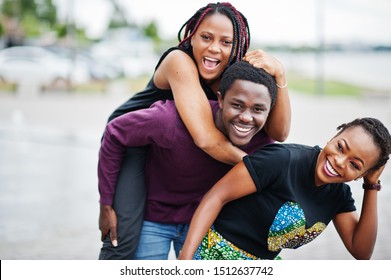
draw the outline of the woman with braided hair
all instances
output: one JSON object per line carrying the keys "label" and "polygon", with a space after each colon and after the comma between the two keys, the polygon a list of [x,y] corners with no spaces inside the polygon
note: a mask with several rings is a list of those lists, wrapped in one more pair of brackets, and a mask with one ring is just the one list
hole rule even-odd
{"label": "woman with braided hair", "polygon": [[[236,147],[215,127],[211,109],[208,100],[216,100],[221,77],[226,68],[238,61],[245,60],[256,67],[262,68],[275,78],[278,89],[278,94],[275,106],[270,113],[264,128],[270,137],[277,141],[283,141],[287,138],[290,128],[291,112],[284,67],[278,60],[261,50],[248,51],[250,42],[250,32],[246,18],[230,4],[218,2],[209,4],[199,9],[180,29],[178,33],[179,45],[169,49],[164,53],[157,64],[155,71],[145,90],[136,94],[117,109],[109,116],[109,121],[128,112],[149,107],[154,101],[171,99],[175,100],[176,107],[181,118],[197,146],[218,161],[233,165],[239,162],[246,154],[240,149]],[[99,184],[100,206],[99,227],[101,231],[103,244],[99,259],[133,259],[138,242],[140,229],[143,221],[145,198],[145,177],[144,172],[146,159],[148,152],[148,147],[128,148],[127,153],[122,162],[121,170],[114,189],[103,188]]]}

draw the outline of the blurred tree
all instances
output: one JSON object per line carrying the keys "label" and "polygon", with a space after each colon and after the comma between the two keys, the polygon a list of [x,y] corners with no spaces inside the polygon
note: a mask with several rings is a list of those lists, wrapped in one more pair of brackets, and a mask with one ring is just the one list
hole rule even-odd
{"label": "blurred tree", "polygon": [[[9,47],[17,45],[23,45],[26,38],[37,38],[46,34],[54,34],[57,39],[59,38],[76,37],[71,40],[76,40],[87,41],[84,29],[77,28],[74,22],[70,22],[62,23],[58,21],[57,14],[57,8],[53,2],[53,0],[2,0],[0,3],[0,21],[2,28],[5,41],[5,47]],[[68,34],[70,29],[73,30],[72,34]]]}
{"label": "blurred tree", "polygon": [[121,5],[117,0],[110,0],[110,1],[113,6],[114,10],[112,15],[110,21],[108,28],[111,29],[121,28],[125,27],[129,27],[130,25],[124,12],[124,10]]}
{"label": "blurred tree", "polygon": [[57,23],[57,10],[55,6],[52,1],[53,0],[36,0],[37,4],[36,10],[37,18],[42,22],[47,23],[51,30]]}
{"label": "blurred tree", "polygon": [[52,0],[3,0],[0,8],[2,16],[1,21],[4,31],[6,47],[17,45],[22,45],[25,37],[35,37],[51,30],[57,25],[57,10]]}
{"label": "blurred tree", "polygon": [[159,43],[161,40],[158,33],[158,28],[156,23],[153,19],[149,24],[143,27],[143,32],[145,36],[152,38],[155,43]]}

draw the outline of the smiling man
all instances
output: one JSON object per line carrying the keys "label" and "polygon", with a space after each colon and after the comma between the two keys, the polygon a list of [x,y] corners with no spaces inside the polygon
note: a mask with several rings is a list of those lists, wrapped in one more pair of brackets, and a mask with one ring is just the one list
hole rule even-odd
{"label": "smiling man", "polygon": [[[111,207],[105,208],[112,203],[114,191],[122,160],[127,148],[150,145],[150,152],[146,170],[147,198],[144,223],[142,228],[140,241],[136,254],[136,259],[167,259],[173,241],[177,256],[185,239],[190,221],[194,212],[205,193],[224,175],[233,167],[225,164],[214,159],[197,147],[180,118],[173,101],[159,101],[148,109],[131,112],[117,118],[108,124],[103,139],[99,156],[98,172],[101,209],[100,224],[106,234],[110,229],[111,240],[118,240],[115,227],[107,226],[108,215],[115,215]],[[234,145],[242,148],[247,154],[267,144],[274,142],[262,129],[275,102],[277,89],[274,78],[261,69],[257,69],[246,62],[238,62],[228,68],[222,79],[217,101],[210,101],[216,126]],[[121,238],[119,237],[117,246],[121,246]]]}

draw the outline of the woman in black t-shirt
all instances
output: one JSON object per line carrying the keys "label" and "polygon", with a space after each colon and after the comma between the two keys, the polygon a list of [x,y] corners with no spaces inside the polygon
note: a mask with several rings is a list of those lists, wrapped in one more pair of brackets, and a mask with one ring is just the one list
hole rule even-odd
{"label": "woman in black t-shirt", "polygon": [[[340,131],[327,144],[323,149],[295,144],[274,144],[264,147],[251,155],[247,156],[214,186],[205,196],[193,217],[185,243],[179,259],[246,259],[275,259],[283,248],[297,248],[313,240],[324,230],[329,222],[333,222],[345,246],[355,259],[369,259],[373,253],[377,232],[377,194],[380,189],[380,177],[391,152],[391,137],[388,130],[379,120],[371,118],[361,118],[340,126]],[[350,189],[346,182],[363,178],[364,197],[360,216],[357,215]]]}

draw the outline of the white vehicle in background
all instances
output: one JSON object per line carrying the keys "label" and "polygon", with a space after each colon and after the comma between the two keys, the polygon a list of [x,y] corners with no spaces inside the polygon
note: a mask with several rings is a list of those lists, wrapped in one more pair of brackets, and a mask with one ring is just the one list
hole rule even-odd
{"label": "white vehicle in background", "polygon": [[0,50],[0,79],[4,82],[19,85],[31,85],[38,86],[44,89],[48,88],[67,87],[88,82],[90,78],[89,75],[88,70],[81,66],[74,63],[71,60],[60,57],[49,51],[37,46],[17,46]]}
{"label": "white vehicle in background", "polygon": [[124,76],[130,78],[136,78],[145,75],[152,75],[155,67],[160,57],[155,54],[153,41],[149,38],[145,37],[138,29],[126,28],[116,28],[108,31],[104,38],[100,42],[93,44],[90,48],[90,52],[95,58],[107,61],[115,61],[121,69]]}
{"label": "white vehicle in background", "polygon": [[73,49],[64,47],[56,46],[46,46],[45,49],[65,59],[71,60],[78,67],[84,67],[88,71],[90,79],[96,81],[106,81],[113,80],[119,78],[123,75],[121,67],[114,61],[109,60],[102,58],[98,58],[94,57],[88,49]]}

